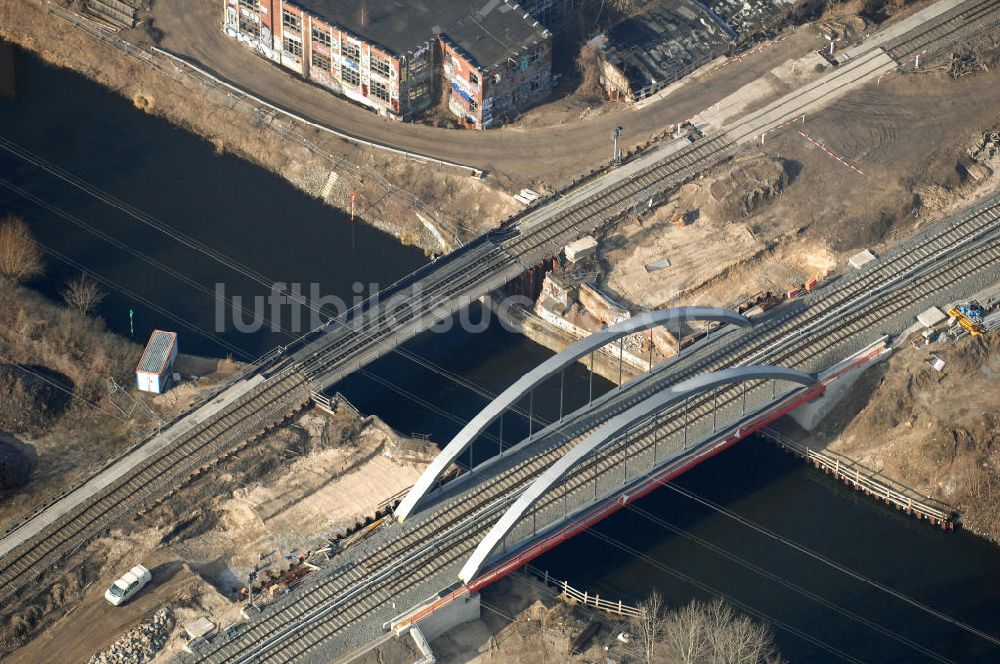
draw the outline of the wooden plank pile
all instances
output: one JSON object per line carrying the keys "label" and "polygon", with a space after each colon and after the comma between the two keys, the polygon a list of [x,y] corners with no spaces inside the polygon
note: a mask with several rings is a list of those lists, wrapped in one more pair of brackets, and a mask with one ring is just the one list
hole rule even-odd
{"label": "wooden plank pile", "polygon": [[86,4],[86,8],[89,13],[114,25],[121,28],[134,28],[138,20],[136,8],[120,0],[87,0]]}

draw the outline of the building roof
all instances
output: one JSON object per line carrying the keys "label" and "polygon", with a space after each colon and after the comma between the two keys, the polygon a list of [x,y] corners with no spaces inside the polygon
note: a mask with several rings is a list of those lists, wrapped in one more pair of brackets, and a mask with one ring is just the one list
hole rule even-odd
{"label": "building roof", "polygon": [[518,5],[503,0],[388,0],[299,0],[296,4],[331,23],[339,26],[398,55],[413,51],[442,33],[481,67],[488,68],[503,61],[511,53],[517,53],[547,37],[549,32]]}
{"label": "building roof", "polygon": [[177,333],[159,330],[154,330],[135,371],[154,374],[159,374],[163,371],[176,344]]}
{"label": "building roof", "polygon": [[733,35],[721,18],[699,2],[692,0],[677,2],[664,0],[653,5],[645,12],[622,21],[609,30],[603,50],[607,60],[618,67],[626,77],[633,93],[645,88],[658,89],[673,81],[690,67],[724,51]]}

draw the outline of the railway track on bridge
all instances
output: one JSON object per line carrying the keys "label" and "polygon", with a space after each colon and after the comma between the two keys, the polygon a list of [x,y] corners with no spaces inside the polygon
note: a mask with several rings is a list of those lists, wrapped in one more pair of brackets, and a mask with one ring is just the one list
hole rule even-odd
{"label": "railway track on bridge", "polygon": [[323,347],[311,352],[307,349],[296,365],[310,380],[327,382],[331,373],[340,369],[343,364],[352,363],[362,366],[376,357],[365,357],[365,352],[395,338],[401,328],[409,325],[414,327],[415,333],[424,329],[414,324],[423,316],[431,315],[436,320],[447,317],[458,306],[466,306],[473,299],[497,287],[487,282],[505,274],[511,275],[520,270],[503,249],[486,242],[468,261],[452,261],[435,272],[433,282],[419,281],[410,289],[403,292],[410,297],[395,304],[390,296],[376,318],[363,311],[356,312],[354,317],[346,317],[334,323],[341,329],[330,332],[330,339],[320,341]]}
{"label": "railway track on bridge", "polygon": [[[504,239],[499,232],[488,242],[493,246],[479,253],[469,262],[453,261],[451,266],[436,271],[432,278],[419,283],[425,287],[400,310],[373,317],[361,307],[336,321],[348,334],[332,331],[323,346],[301,361],[299,368],[320,388],[381,355],[380,347],[399,344],[391,341],[401,327],[412,325],[428,312],[439,310],[441,319],[457,307],[448,304],[463,294],[468,301],[488,293],[496,284],[485,285],[490,275],[514,271],[517,263],[529,268],[568,242],[624,216],[653,194],[678,186],[702,170],[715,166],[734,154],[738,143],[746,140],[769,108],[765,107],[747,114],[740,125],[732,130],[707,137],[672,153],[633,174],[624,182],[596,191],[549,221],[525,228],[515,225],[514,236]],[[911,49],[952,34],[965,23],[981,20],[981,12],[997,8],[998,0],[983,0],[970,6],[962,5],[947,15],[947,20],[935,19],[929,28],[896,40],[896,49]],[[843,70],[834,74],[844,77],[846,85],[869,76],[870,72],[862,67],[861,72]],[[793,115],[801,109],[793,106],[784,110],[785,115]],[[873,58],[882,49],[874,49],[866,58]],[[822,83],[812,82],[806,91]],[[416,324],[414,334],[422,328]]]}
{"label": "railway track on bridge", "polygon": [[[738,143],[752,133],[752,122],[760,123],[766,108],[743,117],[743,131],[713,134],[655,160],[619,181],[582,197],[580,201],[529,227],[509,227],[493,233],[456,260],[431,266],[417,274],[426,276],[416,297],[388,315],[361,307],[313,335],[298,349],[258,372],[267,379],[241,396],[240,400],[180,435],[170,447],[153,455],[89,497],[76,509],[65,512],[40,533],[5,554],[0,562],[0,598],[6,598],[126,515],[150,507],[176,488],[195,469],[206,466],[272,427],[308,402],[311,390],[330,384],[399,344],[399,331],[406,328],[412,336],[453,311],[502,284],[526,266],[533,265],[576,237],[617,219],[645,201],[651,193],[677,186],[699,171],[718,164],[734,152]],[[975,4],[967,3],[943,19],[930,21],[925,30],[914,30],[891,45],[893,54],[912,53],[994,22],[998,0],[985,0]],[[845,86],[868,74],[868,69],[842,70]],[[512,482],[522,482],[546,464],[526,461],[525,474]],[[795,113],[794,105],[782,112]]]}
{"label": "railway track on bridge", "polygon": [[[205,662],[304,661],[324,643],[343,636],[344,629],[366,619],[379,626],[392,599],[404,606],[421,584],[441,580],[446,587],[454,578],[449,576],[471,552],[478,541],[522,488],[576,442],[581,434],[653,392],[692,374],[756,360],[803,367],[824,348],[834,348],[854,333],[895,312],[908,311],[943,285],[1000,265],[1000,201],[996,200],[930,232],[919,242],[896,251],[876,266],[846,279],[838,290],[826,293],[807,309],[776,317],[746,349],[735,340],[677,372],[657,371],[634,383],[634,388],[612,395],[597,417],[589,417],[586,423],[571,421],[553,435],[551,446],[536,455],[512,461],[488,483],[482,483],[411,518],[406,525],[387,529],[386,539],[366,548],[359,557],[333,562],[329,572],[301,590],[291,600],[270,609],[263,620],[251,625],[232,642],[214,644],[205,657]],[[565,477],[566,492],[587,491],[595,475],[621,466],[624,456],[648,453],[657,438],[653,430],[668,421],[646,423],[629,437],[628,450],[620,438]],[[742,399],[742,392],[731,389],[693,401],[688,416],[706,418],[707,408],[714,398]],[[566,497],[555,490],[533,510],[542,511]],[[808,336],[798,333],[810,320],[816,324]],[[435,589],[423,588],[423,597]]]}

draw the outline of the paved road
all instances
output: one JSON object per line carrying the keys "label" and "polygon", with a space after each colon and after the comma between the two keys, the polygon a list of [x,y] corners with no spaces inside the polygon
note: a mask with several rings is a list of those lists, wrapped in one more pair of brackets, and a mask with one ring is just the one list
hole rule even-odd
{"label": "paved road", "polygon": [[624,106],[586,122],[525,129],[513,127],[487,131],[451,130],[385,119],[298,78],[221,33],[221,2],[202,0],[157,0],[155,25],[165,32],[161,47],[273,104],[344,132],[394,146],[504,174],[518,184],[539,180],[558,186],[608,158],[610,151],[610,130],[617,125],[624,125],[627,148],[661,133],[667,125],[685,119],[768,72],[777,65],[821,46],[823,41],[816,30],[805,27],[780,43],[707,75],[696,82],[712,81],[710,86],[690,83],[671,95],[639,110]]}
{"label": "paved road", "polygon": [[[645,200],[651,190],[658,190],[722,160],[736,141],[752,140],[755,134],[822,105],[894,67],[894,62],[878,49],[859,56],[781,98],[754,111],[734,113],[731,119],[719,118],[719,126],[708,128],[710,137],[689,145],[685,139],[666,143],[528,213],[512,227],[474,243],[430,266],[409,281],[422,281],[414,296],[404,295],[398,309],[377,308],[360,334],[337,334],[312,335],[293,357],[294,369],[279,375],[279,382],[265,381],[265,390],[237,406],[227,417],[241,423],[242,411],[251,412],[261,394],[278,416],[288,411],[284,399],[297,398],[290,408],[309,399],[303,380],[324,386],[371,360],[429,324],[435,310],[449,312],[509,279],[566,243],[602,223],[610,223],[632,204]],[[123,473],[141,467],[129,481],[148,482],[143,473],[166,485],[172,478],[143,463],[154,449],[170,449],[174,430],[170,430],[143,446],[4,539],[0,551],[7,581],[13,587],[30,570],[44,570],[42,562],[55,559],[68,539],[57,540],[52,534],[58,522],[73,523],[79,538],[88,536],[87,525],[114,519],[117,507],[145,497],[115,480]],[[463,140],[491,140],[498,133],[448,133]],[[73,502],[92,508],[93,520],[81,523]],[[206,427],[233,428],[225,419],[207,417]],[[32,550],[32,557],[10,554],[19,543]],[[206,452],[211,443],[196,439],[193,451]],[[242,436],[242,424],[232,438]],[[165,465],[169,457],[156,461]]]}

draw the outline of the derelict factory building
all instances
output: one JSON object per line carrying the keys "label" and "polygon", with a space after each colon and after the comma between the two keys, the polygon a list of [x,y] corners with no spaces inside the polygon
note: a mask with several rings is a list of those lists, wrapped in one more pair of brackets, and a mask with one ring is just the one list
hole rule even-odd
{"label": "derelict factory building", "polygon": [[480,129],[498,125],[547,97],[551,90],[551,34],[520,6],[504,0],[303,0],[298,3],[282,0],[225,0],[224,31],[262,55],[343,96],[373,108],[385,115],[402,118],[426,109],[442,96],[447,106],[463,123]]}

